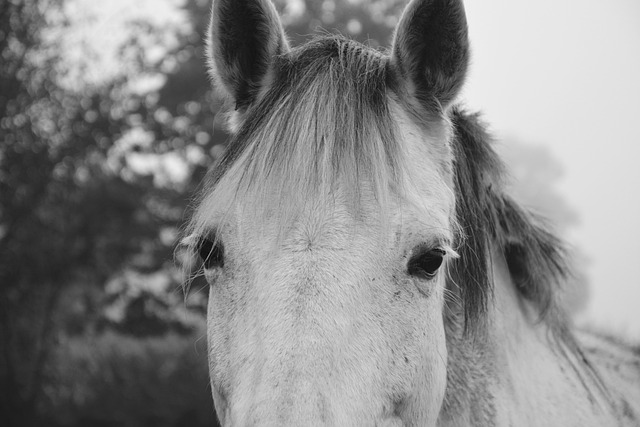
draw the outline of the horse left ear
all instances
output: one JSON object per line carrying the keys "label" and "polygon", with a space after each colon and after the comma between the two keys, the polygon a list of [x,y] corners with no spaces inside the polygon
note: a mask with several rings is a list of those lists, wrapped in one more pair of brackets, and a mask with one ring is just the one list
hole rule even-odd
{"label": "horse left ear", "polygon": [[392,64],[409,92],[428,107],[433,107],[434,103],[444,109],[452,103],[463,85],[468,67],[469,49],[467,21],[462,0],[412,0],[403,13],[395,33],[392,51]]}
{"label": "horse left ear", "polygon": [[209,71],[216,87],[223,97],[231,99],[235,104],[236,110],[242,110],[254,102],[265,85],[272,70],[275,57],[289,50],[288,43],[275,7],[270,0],[214,0],[212,10],[208,39]]}

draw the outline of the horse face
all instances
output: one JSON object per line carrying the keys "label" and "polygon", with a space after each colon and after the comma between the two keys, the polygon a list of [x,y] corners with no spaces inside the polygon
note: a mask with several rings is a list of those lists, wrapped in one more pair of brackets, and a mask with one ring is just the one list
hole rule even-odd
{"label": "horse face", "polygon": [[[418,0],[409,5],[399,25],[391,58],[375,57],[344,41],[340,54],[369,55],[364,63],[378,63],[383,82],[396,81],[393,89],[377,91],[382,100],[350,106],[353,99],[369,99],[359,86],[342,75],[336,81],[328,77],[351,68],[328,66],[317,79],[305,80],[284,96],[273,87],[282,86],[282,76],[298,75],[284,66],[306,56],[290,53],[274,8],[267,0],[242,1],[220,0],[214,4],[210,41],[213,76],[220,92],[236,105],[232,128],[237,131],[233,142],[245,148],[228,155],[213,188],[205,195],[192,221],[193,245],[203,259],[210,288],[208,322],[210,372],[216,410],[223,425],[435,425],[445,389],[447,356],[442,315],[445,265],[451,254],[454,202],[448,141],[450,130],[445,110],[460,86],[466,64],[466,32],[455,28],[454,35],[464,32],[455,52],[465,51],[457,61],[435,57],[449,54],[437,46],[440,27],[452,47],[451,23],[464,24],[458,15],[442,14],[441,9]],[[425,14],[438,17],[425,37],[416,32],[414,27],[425,25]],[[424,54],[426,44],[431,50],[426,60],[415,57]]]}
{"label": "horse face", "polygon": [[[228,212],[209,214],[211,232],[199,246],[210,288],[208,335],[211,378],[217,412],[225,425],[395,425],[410,419],[419,425],[434,424],[445,388],[447,354],[442,321],[445,264],[452,253],[449,246],[452,239],[450,216],[453,206],[453,192],[445,174],[432,159],[413,164],[408,160],[422,158],[429,147],[405,114],[402,135],[408,151],[406,165],[417,187],[403,198],[392,199],[382,212],[363,181],[359,214],[355,216],[349,202],[352,193],[339,182],[329,198],[312,200],[294,213],[272,211],[256,221],[254,197],[241,197]],[[224,201],[224,189],[237,186],[232,182],[240,177],[233,168],[218,184],[222,191],[210,200]],[[271,192],[271,185],[264,185],[260,191]],[[282,233],[283,218],[290,219]],[[292,204],[283,203],[283,211]]]}
{"label": "horse face", "polygon": [[[264,232],[245,224],[241,238],[236,231],[225,231],[218,238],[219,251],[224,252],[224,266],[212,266],[205,272],[211,284],[208,317],[208,335],[211,378],[216,406],[221,421],[230,425],[373,425],[397,422],[406,417],[421,420],[421,425],[433,424],[444,392],[447,356],[442,323],[443,275],[437,268],[446,250],[435,235],[417,233],[402,237],[388,247],[381,246],[378,231],[361,223],[350,222],[348,211],[335,207],[330,213],[312,214],[302,218],[278,247],[264,237]],[[442,229],[448,228],[443,220]]]}

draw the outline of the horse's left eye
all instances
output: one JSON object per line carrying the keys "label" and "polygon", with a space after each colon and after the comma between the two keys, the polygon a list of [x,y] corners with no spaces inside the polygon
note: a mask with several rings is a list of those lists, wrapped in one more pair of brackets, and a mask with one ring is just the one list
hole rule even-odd
{"label": "horse's left eye", "polygon": [[427,249],[419,248],[408,262],[407,269],[408,274],[415,277],[423,279],[433,279],[435,276],[443,261],[445,255],[445,251],[441,249]]}
{"label": "horse's left eye", "polygon": [[199,239],[197,250],[204,264],[205,269],[210,269],[224,266],[224,249],[221,242],[202,237]]}

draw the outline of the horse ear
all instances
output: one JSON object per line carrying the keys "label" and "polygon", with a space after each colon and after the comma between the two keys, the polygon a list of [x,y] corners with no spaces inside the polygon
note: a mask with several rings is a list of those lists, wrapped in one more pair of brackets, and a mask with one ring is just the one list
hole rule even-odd
{"label": "horse ear", "polygon": [[434,102],[444,108],[450,105],[457,95],[463,85],[467,70],[469,53],[468,32],[465,12],[462,0],[412,0],[403,13],[395,32],[392,51],[392,64],[410,93],[428,106],[432,106]]}
{"label": "horse ear", "polygon": [[275,56],[288,51],[289,47],[279,17],[271,0],[214,0],[208,37],[209,72],[217,89],[224,97],[229,98],[235,103],[236,111],[245,108],[256,100],[261,88],[267,83],[272,69]]}

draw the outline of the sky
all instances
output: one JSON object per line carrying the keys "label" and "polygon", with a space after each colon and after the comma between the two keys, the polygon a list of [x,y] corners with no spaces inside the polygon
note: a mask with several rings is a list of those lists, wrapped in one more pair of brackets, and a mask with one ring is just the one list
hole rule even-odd
{"label": "sky", "polygon": [[532,144],[544,145],[563,166],[564,175],[558,183],[558,189],[578,215],[580,221],[568,234],[569,243],[581,249],[587,256],[586,272],[591,286],[588,308],[578,317],[579,323],[610,331],[619,331],[633,338],[640,338],[640,45],[640,3],[636,0],[539,0],[535,2],[519,0],[466,0],[466,7],[473,53],[470,74],[462,99],[470,108],[481,111],[500,142],[506,144],[510,137]]}

